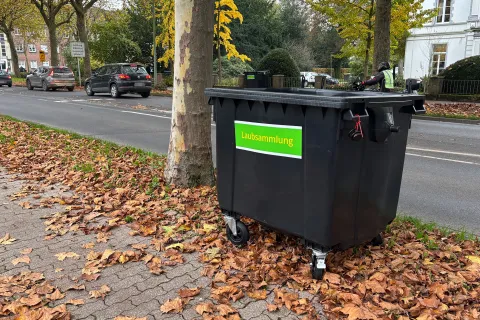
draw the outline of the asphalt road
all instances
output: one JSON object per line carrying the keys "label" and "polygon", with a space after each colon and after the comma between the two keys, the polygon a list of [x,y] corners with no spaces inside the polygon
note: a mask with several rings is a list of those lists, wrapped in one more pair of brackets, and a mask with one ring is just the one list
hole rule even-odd
{"label": "asphalt road", "polygon": [[[463,229],[480,235],[480,125],[460,124],[414,120],[410,132],[399,206],[399,212],[414,216],[459,230]],[[84,92],[57,92],[28,91],[24,88],[11,88],[1,87],[0,92],[0,114],[8,115],[21,119],[70,130],[83,134],[164,154],[168,149],[171,111],[171,98],[153,97],[146,99],[133,95],[126,95],[119,99],[113,99],[106,95],[86,96]],[[212,125],[213,134],[216,128]]]}

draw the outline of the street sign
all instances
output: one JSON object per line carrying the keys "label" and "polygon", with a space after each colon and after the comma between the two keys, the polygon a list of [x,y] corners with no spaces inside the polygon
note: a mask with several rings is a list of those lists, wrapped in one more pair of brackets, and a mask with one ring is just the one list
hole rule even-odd
{"label": "street sign", "polygon": [[40,57],[40,62],[42,62],[42,63],[46,61],[46,59],[45,52],[42,50],[41,49],[39,53]]}
{"label": "street sign", "polygon": [[85,50],[84,43],[82,42],[71,42],[71,53],[72,57],[82,58],[85,57]]}

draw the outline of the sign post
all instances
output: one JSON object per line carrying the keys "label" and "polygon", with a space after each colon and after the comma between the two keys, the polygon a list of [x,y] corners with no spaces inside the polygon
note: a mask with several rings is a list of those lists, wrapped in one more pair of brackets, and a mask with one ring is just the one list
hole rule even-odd
{"label": "sign post", "polygon": [[46,61],[45,51],[41,50],[39,52],[40,58],[40,62],[43,63]]}
{"label": "sign post", "polygon": [[71,53],[72,57],[76,57],[77,58],[78,70],[79,84],[81,87],[81,79],[80,64],[79,59],[85,57],[85,50],[84,43],[82,42],[71,42]]}

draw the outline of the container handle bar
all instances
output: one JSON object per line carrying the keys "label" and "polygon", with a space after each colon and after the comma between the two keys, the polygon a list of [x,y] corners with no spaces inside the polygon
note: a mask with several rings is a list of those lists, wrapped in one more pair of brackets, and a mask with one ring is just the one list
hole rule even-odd
{"label": "container handle bar", "polygon": [[425,114],[426,112],[425,106],[424,105],[422,100],[422,103],[416,103],[409,106],[402,107],[399,112],[413,114],[417,115],[421,114]]}
{"label": "container handle bar", "polygon": [[355,114],[353,113],[351,109],[350,109],[343,113],[343,120],[348,121],[353,121],[358,119],[359,118],[368,118],[369,116],[367,109],[364,109],[362,114],[355,113]]}

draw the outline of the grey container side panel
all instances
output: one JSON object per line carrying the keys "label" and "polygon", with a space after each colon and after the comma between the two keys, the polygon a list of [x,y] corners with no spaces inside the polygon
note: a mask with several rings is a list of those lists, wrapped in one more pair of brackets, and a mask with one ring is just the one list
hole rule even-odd
{"label": "grey container side panel", "polygon": [[233,188],[234,184],[232,179],[234,179],[235,157],[235,146],[234,125],[236,109],[236,102],[232,99],[214,98],[215,112],[217,117],[216,126],[216,138],[217,150],[216,154],[217,160],[217,172],[219,173],[217,179],[217,186],[218,200],[222,209],[230,212],[233,211]]}
{"label": "grey container side panel", "polygon": [[[303,194],[303,174],[297,174],[303,172],[303,160],[265,154],[235,149],[234,194],[233,211],[247,217],[252,218],[273,228],[303,237],[303,215],[304,211]],[[304,116],[301,108],[295,105],[283,105],[279,103],[269,103],[240,101],[237,107],[236,120],[252,122],[285,125],[303,126]]]}
{"label": "grey container side panel", "polygon": [[348,138],[348,132],[354,127],[354,122],[347,122],[341,133],[341,138],[338,143],[338,155],[336,161],[335,193],[333,211],[332,238],[332,246],[344,249],[370,240],[385,229],[386,225],[394,219],[396,215],[402,177],[408,133],[411,119],[411,115],[398,112],[399,108],[394,109],[395,124],[402,128],[400,132],[392,134],[386,143],[378,143],[371,140],[370,126],[374,117],[376,108],[368,109],[370,117],[362,121],[365,138],[357,143]]}
{"label": "grey container side panel", "polygon": [[304,173],[305,184],[304,201],[305,205],[304,218],[304,238],[308,244],[318,249],[327,249],[332,246],[332,224],[334,220],[332,214],[334,201],[335,185],[335,179],[337,151],[337,142],[340,131],[341,119],[342,112],[338,109],[310,107],[304,107],[306,112],[305,116],[304,135],[305,139],[304,146]]}
{"label": "grey container side panel", "polygon": [[[364,164],[362,168],[362,178],[358,187],[359,191],[359,198],[356,219],[357,223],[356,232],[356,243],[372,240],[372,233],[379,233],[385,230],[385,226],[392,221],[396,216],[403,172],[408,135],[408,131],[411,123],[411,114],[407,114],[399,112],[399,108],[394,108],[393,112],[396,125],[400,126],[401,130],[399,133],[393,133],[389,138],[385,144],[368,141],[365,150]],[[368,110],[374,115],[374,110]]]}

